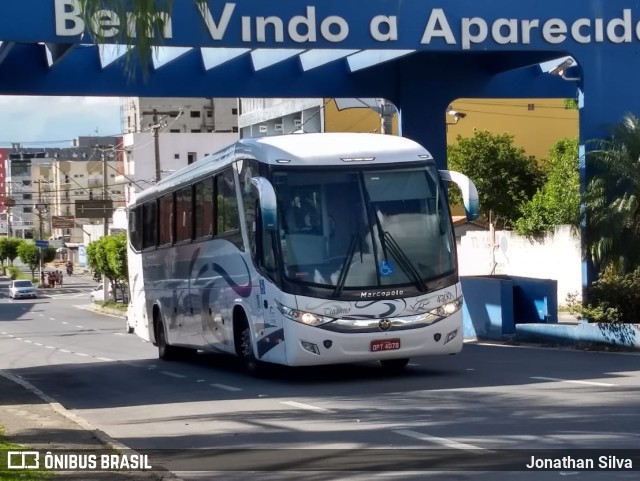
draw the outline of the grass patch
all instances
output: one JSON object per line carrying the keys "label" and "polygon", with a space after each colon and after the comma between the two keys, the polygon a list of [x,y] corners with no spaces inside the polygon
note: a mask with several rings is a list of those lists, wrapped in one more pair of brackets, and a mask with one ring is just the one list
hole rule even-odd
{"label": "grass patch", "polygon": [[119,311],[123,313],[126,313],[128,309],[128,305],[120,302],[110,301],[106,302],[102,302],[98,303],[101,307],[118,310]]}
{"label": "grass patch", "polygon": [[42,469],[23,469],[17,470],[13,469],[9,470],[7,465],[8,463],[7,451],[24,450],[29,448],[9,442],[4,434],[2,426],[0,426],[0,479],[3,481],[41,481],[50,480],[53,474]]}

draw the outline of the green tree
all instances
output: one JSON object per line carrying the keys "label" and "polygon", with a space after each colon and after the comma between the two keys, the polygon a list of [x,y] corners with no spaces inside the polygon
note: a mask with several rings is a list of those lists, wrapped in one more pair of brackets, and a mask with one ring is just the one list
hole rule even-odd
{"label": "green tree", "polygon": [[594,149],[587,153],[587,162],[593,170],[593,175],[586,188],[583,197],[583,220],[585,225],[584,242],[588,255],[600,271],[607,267],[621,274],[633,272],[640,264],[640,250],[638,246],[640,239],[640,120],[631,114],[627,114],[621,123],[613,128],[610,138],[594,142]]}
{"label": "green tree", "polygon": [[547,180],[540,190],[535,194],[531,200],[523,204],[521,208],[521,216],[515,223],[515,230],[520,234],[534,237],[542,235],[553,230],[556,226],[566,224],[577,226],[579,221],[580,197],[580,187],[578,155],[578,139],[561,139],[551,148],[548,159],[543,165]]}
{"label": "green tree", "polygon": [[17,248],[19,259],[31,269],[32,278],[35,277],[35,270],[39,267],[40,261],[40,255],[39,248],[34,244],[26,242],[22,242]]}
{"label": "green tree", "polygon": [[0,237],[0,270],[4,273],[5,268],[4,263],[7,258],[6,248],[8,239],[6,237],[2,237],[1,239]]}
{"label": "green tree", "polygon": [[21,239],[17,238],[7,238],[4,247],[5,258],[9,260],[11,266],[13,266],[13,262],[18,256],[18,247],[25,242]]}
{"label": "green tree", "polygon": [[89,265],[97,273],[106,277],[114,288],[118,284],[122,285],[126,282],[128,274],[127,253],[127,245],[126,234],[120,234],[115,236],[105,236],[98,240],[90,243],[87,248],[87,260]]}
{"label": "green tree", "polygon": [[[449,168],[462,172],[475,182],[478,189],[481,213],[486,219],[496,223],[500,222],[510,227],[520,216],[520,206],[530,200],[544,181],[544,175],[532,157],[526,155],[523,149],[513,145],[513,137],[507,134],[494,134],[487,131],[475,131],[473,137],[465,138],[458,136],[457,143],[448,148],[447,159]],[[453,203],[459,199],[456,194],[452,193]]]}

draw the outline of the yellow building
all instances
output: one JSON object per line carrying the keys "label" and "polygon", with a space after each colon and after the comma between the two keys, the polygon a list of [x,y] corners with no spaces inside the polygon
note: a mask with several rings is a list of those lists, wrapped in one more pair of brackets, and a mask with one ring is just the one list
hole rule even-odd
{"label": "yellow building", "polygon": [[[564,99],[459,99],[451,104],[451,110],[459,113],[457,121],[455,116],[442,113],[447,125],[447,144],[454,144],[458,136],[472,137],[474,130],[485,130],[498,134],[506,133],[514,137],[514,145],[524,148],[527,154],[540,159],[547,157],[549,151],[555,142],[563,138],[574,138],[578,136],[578,111],[574,109],[566,109]],[[334,99],[324,99],[324,132],[380,132],[381,126],[380,114],[370,108],[350,108],[339,110]],[[397,115],[393,122],[393,133],[397,134]]]}
{"label": "yellow building", "polygon": [[447,145],[455,143],[458,136],[472,137],[474,130],[485,130],[498,134],[506,133],[514,137],[514,145],[523,148],[527,154],[539,159],[546,158],[551,147],[561,138],[578,138],[578,110],[565,108],[564,99],[458,99],[451,104],[451,110],[460,114],[457,121],[453,115],[447,115]]}

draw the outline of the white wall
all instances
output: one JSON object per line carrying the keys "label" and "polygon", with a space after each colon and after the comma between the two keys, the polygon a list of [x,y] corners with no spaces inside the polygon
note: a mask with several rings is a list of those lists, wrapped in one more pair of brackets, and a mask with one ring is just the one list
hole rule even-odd
{"label": "white wall", "polygon": [[[580,241],[579,235],[573,233],[569,226],[560,226],[553,234],[549,234],[542,241],[534,241],[510,231],[495,231],[495,274],[501,274],[558,280],[558,305],[566,304],[566,298],[569,293],[581,293],[582,285],[582,267]],[[470,231],[461,237],[458,243],[458,259],[460,276],[491,274],[493,262],[490,231]]]}

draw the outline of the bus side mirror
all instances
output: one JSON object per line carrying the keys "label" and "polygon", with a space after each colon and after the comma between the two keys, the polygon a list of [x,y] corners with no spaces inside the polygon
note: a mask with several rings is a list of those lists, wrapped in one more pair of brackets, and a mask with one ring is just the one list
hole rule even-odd
{"label": "bus side mirror", "polygon": [[265,177],[253,177],[251,180],[252,190],[260,201],[260,213],[264,230],[277,231],[277,206],[275,190],[270,182]]}
{"label": "bus side mirror", "polygon": [[441,170],[439,172],[442,179],[445,181],[456,184],[462,192],[463,200],[467,221],[471,221],[477,219],[479,216],[479,199],[477,189],[473,181],[463,174],[455,171]]}

